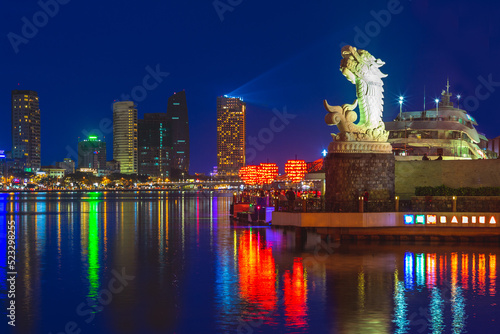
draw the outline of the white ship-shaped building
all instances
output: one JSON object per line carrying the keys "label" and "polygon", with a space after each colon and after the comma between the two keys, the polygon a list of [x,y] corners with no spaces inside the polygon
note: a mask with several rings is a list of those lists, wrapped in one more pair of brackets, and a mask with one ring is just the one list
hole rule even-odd
{"label": "white ship-shaped building", "polygon": [[401,112],[393,122],[385,122],[385,126],[389,133],[389,141],[393,147],[393,151],[397,160],[414,160],[421,159],[426,153],[432,161],[441,154],[444,160],[457,159],[487,159],[492,156],[486,150],[487,138],[476,130],[477,123],[474,118],[463,109],[455,108],[450,99],[452,95],[449,91],[449,82],[446,91],[443,90],[441,101],[437,103],[436,108],[422,111]]}

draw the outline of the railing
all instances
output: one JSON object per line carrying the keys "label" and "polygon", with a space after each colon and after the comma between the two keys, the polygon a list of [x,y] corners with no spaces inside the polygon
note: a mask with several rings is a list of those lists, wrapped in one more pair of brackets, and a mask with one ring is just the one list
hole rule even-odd
{"label": "railing", "polygon": [[257,206],[270,207],[274,207],[276,212],[500,212],[500,196],[496,197],[492,196],[487,197],[471,196],[441,196],[437,197],[429,196],[425,196],[413,197],[412,200],[401,200],[396,198],[395,200],[371,200],[366,202],[362,200],[344,201],[330,201],[320,197],[307,198],[307,199],[298,198],[292,201],[288,200],[281,200],[271,197],[248,196],[244,198],[235,197],[237,203],[243,200],[248,203],[252,203]]}
{"label": "railing", "polygon": [[411,200],[397,200],[393,201],[381,200],[373,200],[366,202],[357,200],[353,201],[326,201],[322,198],[307,199],[307,200],[298,199],[294,201],[279,201],[275,202],[275,211],[288,212],[500,212],[500,197],[460,197],[456,196],[447,198],[416,197]]}

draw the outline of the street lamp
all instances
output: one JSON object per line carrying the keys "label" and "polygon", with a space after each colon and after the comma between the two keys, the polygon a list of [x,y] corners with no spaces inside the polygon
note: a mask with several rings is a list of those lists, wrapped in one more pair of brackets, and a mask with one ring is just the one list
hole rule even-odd
{"label": "street lamp", "polygon": [[436,111],[438,111],[439,98],[438,100],[436,97],[435,101],[436,105]]}
{"label": "street lamp", "polygon": [[457,107],[459,110],[459,104],[461,96],[462,95],[457,95],[457,105],[458,103]]}
{"label": "street lamp", "polygon": [[404,98],[405,97],[401,96],[399,97],[400,113],[399,115],[401,121],[402,118],[402,106]]}

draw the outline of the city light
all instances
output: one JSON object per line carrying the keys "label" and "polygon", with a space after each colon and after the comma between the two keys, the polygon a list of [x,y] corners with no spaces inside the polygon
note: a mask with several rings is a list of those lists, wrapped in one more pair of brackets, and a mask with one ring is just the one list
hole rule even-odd
{"label": "city light", "polygon": [[409,214],[405,214],[407,215],[404,215],[404,222],[406,225],[410,225],[414,224],[414,215]]}
{"label": "city light", "polygon": [[297,183],[303,180],[307,171],[307,165],[305,161],[303,160],[288,160],[286,164],[285,165],[285,172],[292,183]]}
{"label": "city light", "polygon": [[435,215],[427,215],[427,224],[436,224],[437,220],[437,216]]}
{"label": "city light", "polygon": [[400,113],[399,117],[401,120],[402,116],[402,106],[404,98],[405,97],[401,96],[399,97]]}
{"label": "city light", "polygon": [[278,166],[273,163],[262,163],[258,166],[250,165],[240,168],[239,172],[239,176],[243,182],[247,185],[266,184],[270,184],[276,180],[278,173]]}
{"label": "city light", "polygon": [[276,164],[272,163],[261,163],[257,170],[258,172],[258,176],[257,176],[259,185],[260,184],[270,184],[275,181],[278,175],[278,167]]}
{"label": "city light", "polygon": [[239,172],[239,176],[243,182],[247,185],[256,185],[258,182],[258,166],[252,165],[247,165],[249,166],[242,167]]}

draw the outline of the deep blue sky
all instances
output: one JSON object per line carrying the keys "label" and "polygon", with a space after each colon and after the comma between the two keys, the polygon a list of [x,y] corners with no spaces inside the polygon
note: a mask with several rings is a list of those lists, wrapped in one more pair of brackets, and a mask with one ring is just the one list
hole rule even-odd
{"label": "deep blue sky", "polygon": [[[387,24],[378,24],[371,12],[386,10],[393,1],[332,1],[232,0],[231,11],[224,12],[221,20],[211,0],[160,1],[146,0],[141,1],[115,0],[100,1],[60,0],[59,11],[33,36],[15,52],[8,37],[10,32],[22,36],[23,16],[31,22],[41,9],[36,1],[2,1],[0,8],[1,52],[0,107],[3,111],[0,123],[0,149],[9,150],[11,145],[10,95],[11,89],[31,89],[39,92],[42,117],[42,165],[61,160],[68,155],[67,144],[75,149],[83,131],[97,130],[102,119],[112,119],[112,103],[142,83],[149,66],[170,74],[138,104],[139,118],[145,113],[166,111],[168,97],[175,91],[186,90],[190,122],[191,144],[191,172],[208,172],[216,163],[216,97],[225,94],[242,96],[248,104],[247,134],[255,137],[274,118],[273,107],[297,116],[263,148],[251,163],[275,162],[283,169],[284,161],[296,157],[311,161],[318,158],[331,139],[330,132],[337,130],[324,124],[323,98],[333,105],[353,102],[355,95],[354,87],[339,73],[340,45],[346,43],[366,49],[387,63],[381,70],[390,75],[385,80],[385,121],[392,120],[398,113],[397,97],[402,93],[406,95],[405,110],[422,110],[423,92],[426,86],[428,109],[444,87],[449,75],[452,91],[469,98],[471,113],[479,123],[478,129],[489,138],[499,136],[500,107],[500,5],[495,1],[456,1],[402,0]],[[371,28],[369,40],[355,40],[358,30],[365,31]],[[482,86],[482,78],[499,83],[488,90]],[[112,132],[105,135],[111,160]]]}

